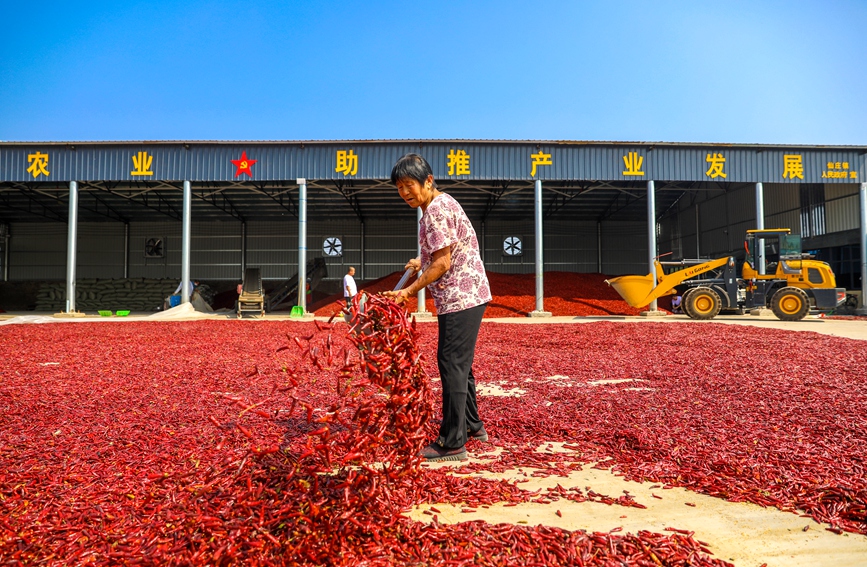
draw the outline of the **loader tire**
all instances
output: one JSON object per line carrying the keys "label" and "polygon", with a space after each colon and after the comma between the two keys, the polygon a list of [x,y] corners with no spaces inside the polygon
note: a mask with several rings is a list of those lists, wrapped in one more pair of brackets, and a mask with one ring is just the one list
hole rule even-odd
{"label": "loader tire", "polygon": [[806,292],[798,288],[792,287],[784,287],[774,294],[771,300],[771,309],[777,318],[784,321],[798,321],[803,319],[807,314],[809,310],[809,299]]}
{"label": "loader tire", "polygon": [[686,313],[693,319],[702,320],[707,320],[712,319],[720,312],[721,306],[721,300],[718,294],[713,289],[706,287],[700,287],[694,289],[683,301]]}
{"label": "loader tire", "polygon": [[682,294],[681,301],[681,306],[682,310],[687,316],[691,318],[695,318],[691,311],[691,308],[689,307],[688,300],[689,296],[694,292],[696,288],[689,288]]}

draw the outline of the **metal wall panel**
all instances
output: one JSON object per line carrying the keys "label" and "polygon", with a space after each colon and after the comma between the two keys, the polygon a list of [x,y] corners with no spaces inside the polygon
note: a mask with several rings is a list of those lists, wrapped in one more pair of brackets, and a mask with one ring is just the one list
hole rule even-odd
{"label": "metal wall panel", "polygon": [[756,228],[754,219],[746,221],[732,224],[729,229],[729,236],[728,240],[730,247],[727,251],[724,251],[722,255],[734,254],[739,253],[744,250],[744,243],[747,230],[752,230]]}
{"label": "metal wall panel", "polygon": [[[485,245],[485,265],[487,271],[510,274],[535,273],[535,250],[534,246],[535,236],[535,227],[532,220],[521,222],[492,221],[486,223]],[[522,254],[518,256],[507,256],[504,252],[503,243],[506,237],[520,237],[522,244]]]}
{"label": "metal wall panel", "polygon": [[[131,278],[159,278],[180,279],[181,275],[182,245],[181,222],[151,222],[149,223],[130,223],[129,274]],[[190,262],[191,278],[199,280],[240,280],[240,248],[241,242],[240,223],[226,222],[191,222]],[[164,256],[160,258],[148,258],[145,254],[145,243],[152,238],[162,238],[164,245]],[[121,258],[117,268],[122,278],[123,263]]]}
{"label": "metal wall panel", "polygon": [[647,230],[645,224],[613,221],[602,222],[602,273],[611,276],[629,274],[645,274],[649,272],[647,245]]}
{"label": "metal wall panel", "polygon": [[665,255],[661,260],[673,260],[683,258],[681,230],[679,215],[676,210],[668,216],[658,221],[657,247],[659,255]]}
{"label": "metal wall panel", "polygon": [[716,230],[727,225],[727,196],[724,194],[710,196],[702,203],[699,209],[700,215],[700,225],[702,233]]}
{"label": "metal wall panel", "polygon": [[66,261],[67,225],[62,223],[10,223],[9,262],[9,281],[44,280],[66,280]]}
{"label": "metal wall panel", "polygon": [[191,224],[191,242],[190,267],[191,277],[202,280],[236,280],[241,281],[241,253],[242,239],[240,222],[193,222]]}
{"label": "metal wall panel", "polygon": [[766,220],[765,224],[766,228],[776,228],[767,223],[767,218],[770,215],[775,215],[779,213],[800,209],[800,185],[791,183],[784,184],[780,183],[767,183],[763,185],[763,201]]}
{"label": "metal wall panel", "polygon": [[[182,228],[181,222],[161,222],[130,223],[130,233],[129,274],[130,278],[154,278],[158,279],[169,278],[181,280],[180,260],[181,254],[182,236],[181,232]],[[148,258],[145,254],[145,243],[152,238],[162,238],[164,245],[164,256],[160,258]],[[191,278],[197,278],[197,274],[191,273]]]}
{"label": "metal wall panel", "polygon": [[[328,272],[326,281],[341,281],[351,265],[356,268],[356,280],[367,279],[367,273],[362,279],[361,258],[361,222],[312,222],[308,224],[307,253],[308,259],[315,257],[321,257],[325,260]],[[326,255],[324,248],[325,239],[333,237],[339,238],[342,245],[342,255],[334,257]]]}
{"label": "metal wall panel", "polygon": [[701,253],[702,257],[712,258],[716,258],[729,253],[731,249],[729,235],[725,229],[720,228],[702,233],[701,242]]}
{"label": "metal wall panel", "polygon": [[735,189],[727,193],[728,221],[730,224],[746,222],[752,224],[752,228],[755,228],[756,222],[756,199],[755,186],[748,186]]}
{"label": "metal wall panel", "polygon": [[77,260],[76,273],[77,278],[120,279],[124,277],[124,225],[120,223],[80,223],[78,227],[76,256]]}
{"label": "metal wall panel", "polygon": [[[438,179],[532,180],[533,155],[551,157],[537,167],[535,178],[546,180],[588,180],[724,182],[785,182],[789,177],[785,168],[786,156],[799,156],[803,170],[792,181],[815,183],[849,183],[867,180],[867,167],[861,147],[795,147],[675,144],[649,143],[511,142],[458,140],[454,141],[234,142],[0,143],[0,181],[46,181],[50,182],[87,181],[232,181],[245,179],[291,181],[300,177],[315,180],[388,179],[394,162],[405,153],[416,152],[425,155]],[[358,167],[349,175],[346,170],[338,170],[338,152],[353,152]],[[47,175],[27,171],[36,152],[48,156]],[[240,172],[232,160],[239,161],[244,151],[251,164],[252,177]],[[717,155],[725,160],[720,171],[714,171],[710,160]],[[137,168],[134,159],[150,160],[147,168]],[[464,157],[460,164],[454,163],[457,155]]]}
{"label": "metal wall panel", "polygon": [[549,221],[543,221],[545,237],[545,245],[544,256],[545,270],[587,273],[594,273],[598,272],[597,237],[597,224],[592,222]]}
{"label": "metal wall panel", "polygon": [[859,184],[824,184],[825,196],[826,201],[831,201],[840,198],[855,195],[859,195],[860,188]]}
{"label": "metal wall panel", "polygon": [[[695,258],[702,252],[696,248],[697,233],[696,232],[697,213],[698,209],[701,205],[697,203],[692,205],[685,201],[682,207],[677,210],[674,214],[674,221],[678,226],[667,229],[672,233],[672,237],[677,239],[671,243],[671,249],[674,259],[691,258]],[[660,253],[667,251],[660,246]]]}
{"label": "metal wall panel", "polygon": [[408,260],[417,256],[418,238],[418,223],[414,220],[401,220],[389,222],[380,221],[365,223],[365,279],[370,280],[377,279],[398,271],[402,271]]}
{"label": "metal wall panel", "polygon": [[290,221],[247,222],[247,240],[246,267],[260,267],[263,279],[270,280],[285,280],[297,273],[298,253],[298,223]]}
{"label": "metal wall panel", "polygon": [[854,184],[844,185],[825,184],[825,212],[826,232],[830,233],[851,230],[860,228],[860,205],[859,186]]}
{"label": "metal wall panel", "polygon": [[792,234],[801,234],[800,223],[800,210],[794,210],[771,215],[766,214],[765,224],[766,228],[790,228]]}
{"label": "metal wall panel", "polygon": [[859,195],[851,195],[838,197],[826,202],[824,208],[825,212],[826,232],[829,233],[846,231],[860,228],[859,210],[860,204]]}

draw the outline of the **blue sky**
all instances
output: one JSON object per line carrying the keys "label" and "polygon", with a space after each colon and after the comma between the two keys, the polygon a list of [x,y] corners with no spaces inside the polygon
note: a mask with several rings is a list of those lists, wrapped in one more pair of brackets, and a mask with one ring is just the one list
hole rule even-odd
{"label": "blue sky", "polygon": [[18,2],[2,1],[5,27],[0,54],[0,140],[160,140],[533,139],[810,144],[867,144],[867,1],[614,1],[340,2],[72,1]]}

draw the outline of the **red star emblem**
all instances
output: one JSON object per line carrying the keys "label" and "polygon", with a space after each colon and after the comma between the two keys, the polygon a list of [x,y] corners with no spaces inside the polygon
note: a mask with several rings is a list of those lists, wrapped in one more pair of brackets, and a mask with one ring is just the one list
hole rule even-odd
{"label": "red star emblem", "polygon": [[248,159],[246,155],[246,151],[243,151],[240,160],[231,160],[231,163],[237,167],[235,177],[237,177],[243,173],[247,175],[252,178],[251,167],[258,161]]}

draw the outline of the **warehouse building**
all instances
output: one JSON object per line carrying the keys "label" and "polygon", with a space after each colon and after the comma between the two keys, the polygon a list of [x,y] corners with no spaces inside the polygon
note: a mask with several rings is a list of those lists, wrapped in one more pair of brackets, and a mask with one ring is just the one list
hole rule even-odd
{"label": "warehouse building", "polygon": [[347,266],[356,266],[359,279],[369,281],[398,271],[417,251],[417,214],[400,199],[389,181],[392,164],[405,153],[420,153],[431,163],[438,185],[462,203],[479,237],[488,271],[537,274],[537,310],[542,311],[544,271],[591,272],[612,275],[648,272],[651,257],[671,253],[669,258],[713,258],[740,251],[746,229],[785,227],[802,236],[805,249],[831,264],[841,286],[859,293],[865,284],[865,201],[867,197],[867,147],[545,141],[423,140],[419,141],[169,142],[0,142],[0,269],[6,286],[19,282],[64,281],[73,298],[76,281],[98,279],[159,279],[239,282],[246,267],[256,266],[271,285],[296,277],[305,280],[307,261],[320,256],[329,270],[323,284],[337,289]]}

